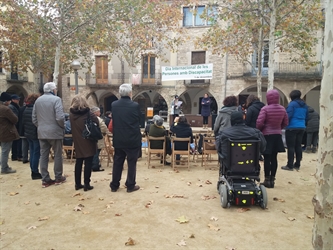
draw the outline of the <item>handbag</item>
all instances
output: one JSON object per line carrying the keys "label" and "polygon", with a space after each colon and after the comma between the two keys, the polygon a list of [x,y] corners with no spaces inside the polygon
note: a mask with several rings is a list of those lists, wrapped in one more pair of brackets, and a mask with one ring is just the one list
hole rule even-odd
{"label": "handbag", "polygon": [[103,136],[100,129],[99,124],[96,124],[95,122],[91,120],[90,116],[90,112],[87,113],[87,118],[85,122],[84,128],[82,134],[83,138],[91,140],[96,142],[101,139],[103,139]]}

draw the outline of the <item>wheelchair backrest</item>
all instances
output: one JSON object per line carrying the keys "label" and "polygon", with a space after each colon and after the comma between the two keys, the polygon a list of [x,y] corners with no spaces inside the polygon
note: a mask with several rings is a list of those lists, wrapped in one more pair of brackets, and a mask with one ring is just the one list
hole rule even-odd
{"label": "wheelchair backrest", "polygon": [[260,173],[259,156],[260,144],[260,140],[233,140],[229,139],[227,150],[227,156],[228,154],[227,163],[228,169],[231,175],[257,175]]}

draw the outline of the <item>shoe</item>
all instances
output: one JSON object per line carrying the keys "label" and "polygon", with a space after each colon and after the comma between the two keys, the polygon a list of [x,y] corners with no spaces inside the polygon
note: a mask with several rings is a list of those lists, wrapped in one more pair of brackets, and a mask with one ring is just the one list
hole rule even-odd
{"label": "shoe", "polygon": [[16,173],[16,170],[13,169],[9,167],[9,168],[4,169],[6,170],[1,170],[1,174],[7,174]]}
{"label": "shoe", "polygon": [[84,191],[92,190],[94,187],[89,185],[88,183],[88,185],[84,185]]}
{"label": "shoe", "polygon": [[42,184],[42,188],[45,188],[55,184],[55,180],[50,179],[49,181],[43,181]]}
{"label": "shoe", "polygon": [[298,171],[300,170],[300,167],[294,167],[295,170]]}
{"label": "shoe", "polygon": [[311,146],[307,146],[305,150],[304,149],[304,153],[311,153],[312,151]]}
{"label": "shoe", "polygon": [[259,184],[266,186],[264,187],[268,188],[271,188],[272,187],[271,184],[271,176],[266,176],[264,182]]}
{"label": "shoe", "polygon": [[85,187],[81,184],[77,185],[75,185],[75,190],[78,190],[83,188]]}
{"label": "shoe", "polygon": [[171,165],[171,163],[166,161],[165,160],[164,165],[169,166]]}
{"label": "shoe", "polygon": [[29,163],[29,160],[23,160],[22,163],[24,164]]}
{"label": "shoe", "polygon": [[42,177],[40,173],[32,172],[31,175],[32,180],[42,179]]}
{"label": "shoe", "polygon": [[104,169],[94,169],[91,171],[95,172],[104,171]]}
{"label": "shoe", "polygon": [[61,176],[60,178],[55,180],[55,185],[59,185],[65,182],[66,181],[66,177],[65,176]]}
{"label": "shoe", "polygon": [[19,159],[15,158],[10,159],[13,161],[17,161]]}
{"label": "shoe", "polygon": [[111,187],[111,192],[117,192],[118,189],[112,189]]}
{"label": "shoe", "polygon": [[274,188],[275,184],[275,177],[273,176],[270,177],[271,188]]}
{"label": "shoe", "polygon": [[289,168],[288,166],[285,166],[281,167],[281,169],[291,171],[293,171],[293,168]]}
{"label": "shoe", "polygon": [[317,148],[315,147],[313,147],[311,151],[313,153],[317,153]]}
{"label": "shoe", "polygon": [[17,158],[18,161],[22,161],[22,158]]}
{"label": "shoe", "polygon": [[140,189],[140,186],[136,185],[131,189],[127,189],[127,191],[128,193],[136,191]]}

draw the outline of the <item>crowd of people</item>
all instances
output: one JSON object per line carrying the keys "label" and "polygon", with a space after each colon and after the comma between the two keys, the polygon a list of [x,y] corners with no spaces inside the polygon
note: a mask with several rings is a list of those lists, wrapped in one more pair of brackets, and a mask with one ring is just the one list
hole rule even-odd
{"label": "crowd of people", "polygon": [[[61,99],[57,95],[57,87],[52,81],[44,85],[44,94],[40,96],[36,94],[31,94],[26,98],[24,107],[19,106],[20,96],[1,93],[0,111],[1,174],[9,174],[17,172],[8,165],[9,152],[12,151],[12,161],[20,160],[24,163],[30,163],[32,180],[41,179],[43,188],[53,185],[58,185],[66,181],[63,171],[63,145],[75,144],[75,189],[87,191],[94,188],[90,184],[92,171],[103,171],[99,158],[100,153],[105,144],[103,139],[96,141],[86,139],[81,135],[88,117],[98,125],[103,135],[113,133],[114,160],[112,180],[110,184],[111,191],[115,192],[119,189],[124,163],[127,159],[128,167],[126,182],[127,192],[133,192],[141,189],[136,183],[136,171],[137,161],[142,155],[142,135],[140,129],[141,110],[138,103],[132,101],[132,84],[122,84],[119,88],[120,99],[112,103],[112,112],[106,111],[104,120],[100,117],[102,112],[101,107],[91,107],[84,96],[76,95],[72,100],[69,113],[64,113]],[[269,188],[274,188],[278,163],[277,156],[279,152],[285,152],[282,134],[285,129],[285,136],[288,162],[281,169],[290,171],[300,169],[302,157],[302,137],[307,133],[306,153],[313,153],[317,151],[319,125],[319,114],[306,104],[301,98],[301,93],[298,89],[291,91],[290,96],[291,101],[286,109],[280,103],[280,96],[278,91],[273,89],[268,91],[266,95],[266,105],[254,95],[249,95],[242,110],[239,110],[238,100],[237,96],[227,96],[216,118],[213,131],[216,137],[216,149],[222,156],[226,158],[226,139],[257,139],[261,141],[260,153],[263,157],[265,179],[263,185]],[[190,137],[193,144],[193,134],[192,129],[185,116],[181,114],[182,103],[176,95],[172,103],[173,122],[168,132],[163,125],[164,119],[156,114],[153,118],[151,124],[146,127],[146,133],[155,137],[166,137],[166,145],[162,164],[170,165],[165,157],[172,154],[170,134],[183,138]],[[211,100],[207,92],[201,100],[203,127],[207,129]],[[51,178],[48,168],[51,148],[54,159],[54,178]],[[177,142],[176,149],[185,150],[189,147],[184,142]],[[152,141],[151,148],[163,148],[162,141]],[[83,164],[84,165],[83,184],[81,179]],[[71,134],[72,138],[64,137],[64,134]],[[176,155],[176,161],[180,160],[180,156]],[[28,148],[30,157],[28,159]]]}

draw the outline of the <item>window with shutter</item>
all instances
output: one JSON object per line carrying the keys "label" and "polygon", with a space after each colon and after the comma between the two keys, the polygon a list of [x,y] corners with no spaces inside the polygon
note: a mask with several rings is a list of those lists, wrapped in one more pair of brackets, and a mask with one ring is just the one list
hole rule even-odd
{"label": "window with shutter", "polygon": [[96,65],[96,84],[108,84],[108,57],[106,56],[97,56],[95,57]]}

